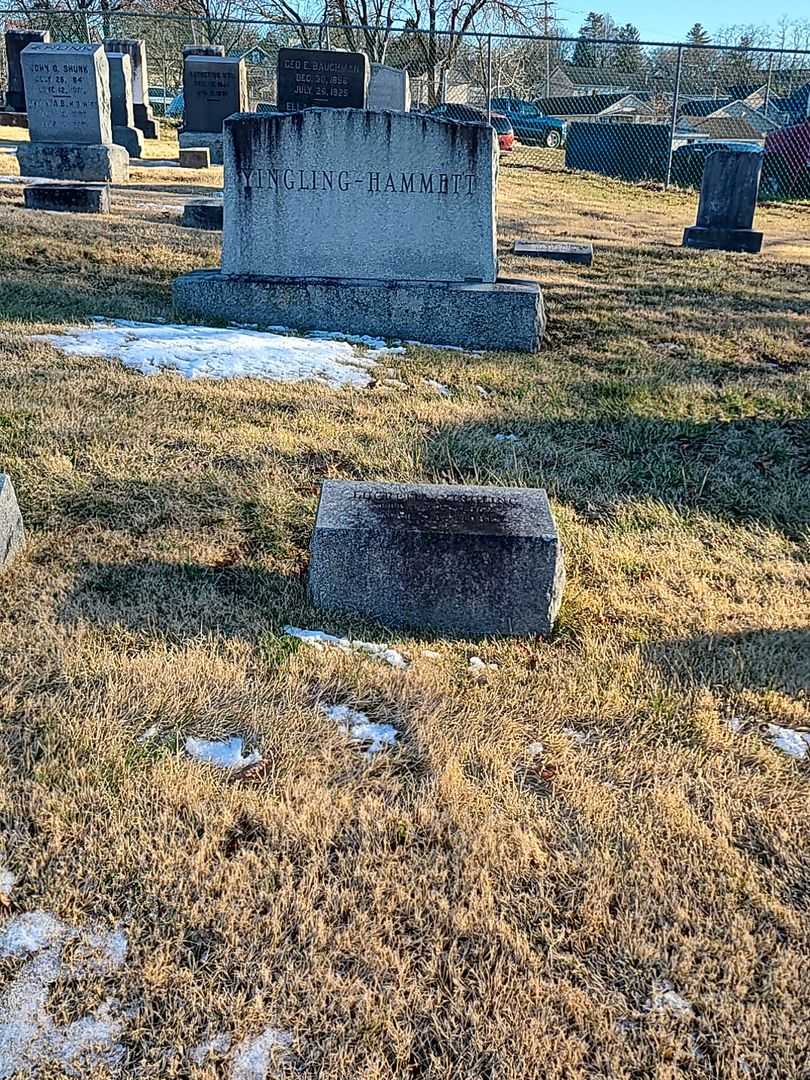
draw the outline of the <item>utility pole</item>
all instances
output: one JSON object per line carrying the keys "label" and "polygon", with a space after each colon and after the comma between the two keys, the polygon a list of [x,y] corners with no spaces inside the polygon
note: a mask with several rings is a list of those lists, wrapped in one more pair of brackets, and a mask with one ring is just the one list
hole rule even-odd
{"label": "utility pole", "polygon": [[552,10],[555,4],[556,0],[541,0],[543,12],[542,18],[543,34],[545,41],[545,98],[550,98],[550,39],[551,31],[555,23],[555,18]]}

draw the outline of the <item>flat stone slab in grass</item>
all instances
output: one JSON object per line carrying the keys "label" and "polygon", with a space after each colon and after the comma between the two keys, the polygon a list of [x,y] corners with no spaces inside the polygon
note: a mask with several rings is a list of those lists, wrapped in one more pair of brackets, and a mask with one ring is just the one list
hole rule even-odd
{"label": "flat stone slab in grass", "polygon": [[0,127],[11,127],[27,129],[28,125],[28,120],[27,113],[0,110]]}
{"label": "flat stone slab in grass", "polygon": [[282,325],[304,330],[335,331],[474,349],[538,352],[545,328],[545,314],[541,290],[536,282],[503,279],[491,284],[408,282],[308,281],[232,275],[217,271],[194,271],[176,278],[172,286],[175,311],[182,318],[258,324],[265,327]]}
{"label": "flat stone slab in grass", "polygon": [[194,200],[185,204],[180,223],[183,227],[214,231],[223,229],[223,203],[219,200]]}
{"label": "flat stone slab in grass", "polygon": [[24,205],[30,209],[82,213],[108,214],[111,207],[109,186],[101,184],[37,184],[24,188]]}
{"label": "flat stone slab in grass", "polygon": [[9,565],[23,544],[24,536],[23,521],[11,480],[7,474],[0,473],[0,573]]}
{"label": "flat stone slab in grass", "polygon": [[309,586],[313,602],[321,609],[372,618],[390,627],[468,637],[549,634],[559,609],[564,583],[562,548],[545,491],[538,489],[327,481],[322,486],[311,550]]}
{"label": "flat stone slab in grass", "polygon": [[229,117],[225,123],[225,230],[222,258],[223,273],[304,279],[347,278],[393,282],[494,282],[498,273],[495,202],[499,152],[493,128],[483,123],[456,123],[413,113],[321,108],[288,114],[246,114]]}
{"label": "flat stone slab in grass", "polygon": [[190,131],[179,133],[178,140],[181,150],[208,148],[211,165],[223,165],[223,136],[221,132],[208,132]]}
{"label": "flat stone slab in grass", "polygon": [[179,163],[182,167],[196,169],[202,169],[209,168],[211,163],[210,149],[207,146],[205,147],[181,147],[179,151]]}
{"label": "flat stone slab in grass", "polygon": [[538,257],[552,260],[570,262],[590,266],[593,261],[593,245],[589,243],[582,243],[553,240],[539,240],[535,241],[515,240],[512,252],[516,255]]}

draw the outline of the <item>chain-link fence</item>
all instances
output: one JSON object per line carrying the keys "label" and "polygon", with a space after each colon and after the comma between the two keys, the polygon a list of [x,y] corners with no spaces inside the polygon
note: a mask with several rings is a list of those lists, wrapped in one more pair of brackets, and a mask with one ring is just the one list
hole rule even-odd
{"label": "chain-link fence", "polygon": [[589,171],[627,181],[698,187],[707,153],[744,144],[763,154],[763,197],[810,199],[810,51],[647,43],[623,40],[453,33],[401,29],[125,12],[55,11],[0,12],[4,25],[50,30],[53,40],[101,41],[106,37],[137,37],[146,39],[152,103],[156,113],[182,117],[182,47],[189,43],[223,45],[226,53],[245,57],[252,108],[272,109],[276,98],[276,67],[279,48],[290,46],[362,50],[375,62],[409,70],[413,108],[461,119],[490,118],[498,131],[505,164]]}

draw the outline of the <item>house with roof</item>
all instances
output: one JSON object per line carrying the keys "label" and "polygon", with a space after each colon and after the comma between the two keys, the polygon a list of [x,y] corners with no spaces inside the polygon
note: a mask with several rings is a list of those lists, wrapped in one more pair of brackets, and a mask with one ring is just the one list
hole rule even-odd
{"label": "house with roof", "polygon": [[536,104],[545,115],[557,117],[570,122],[619,123],[656,123],[658,114],[654,104],[643,94],[627,93],[629,94],[588,94],[550,97],[537,99]]}
{"label": "house with roof", "polygon": [[653,87],[653,78],[648,72],[640,73],[617,71],[611,68],[583,67],[567,64],[558,64],[552,72],[548,82],[550,92],[549,97],[568,97],[593,94],[604,95],[623,95],[634,92],[649,92]]}

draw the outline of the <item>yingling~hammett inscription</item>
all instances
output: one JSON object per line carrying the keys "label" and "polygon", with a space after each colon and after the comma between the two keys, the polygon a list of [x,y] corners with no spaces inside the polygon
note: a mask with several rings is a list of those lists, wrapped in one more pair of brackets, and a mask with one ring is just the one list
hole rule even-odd
{"label": "yingling~hammett inscription", "polygon": [[237,173],[237,181],[245,187],[273,191],[304,192],[350,192],[358,187],[369,194],[399,194],[472,196],[475,192],[476,178],[474,174],[446,173],[402,172],[398,173],[373,171],[354,176],[350,171],[329,169],[258,168],[247,172]]}

